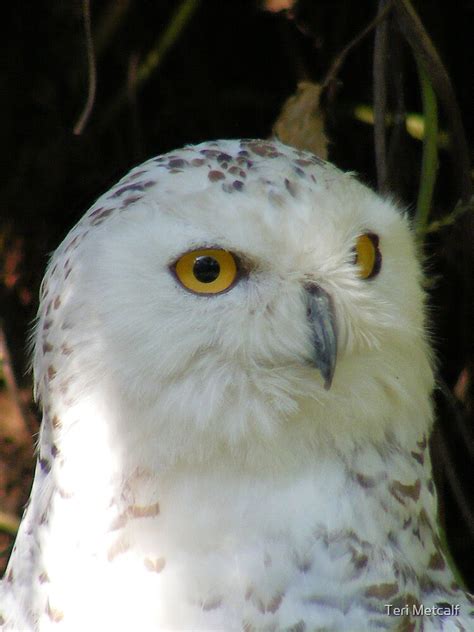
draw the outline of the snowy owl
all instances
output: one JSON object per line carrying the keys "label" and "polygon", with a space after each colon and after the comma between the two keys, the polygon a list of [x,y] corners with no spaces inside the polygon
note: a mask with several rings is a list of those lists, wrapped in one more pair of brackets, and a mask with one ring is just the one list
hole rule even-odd
{"label": "snowy owl", "polygon": [[35,391],[44,411],[33,488],[0,593],[0,616],[5,630],[182,630],[257,631],[473,630],[472,607],[448,568],[438,535],[436,498],[427,443],[432,424],[433,362],[425,330],[421,272],[408,219],[390,200],[382,199],[350,175],[308,153],[272,141],[228,140],[191,146],[150,160],[134,169],[92,206],[53,255],[44,280],[34,342]]}

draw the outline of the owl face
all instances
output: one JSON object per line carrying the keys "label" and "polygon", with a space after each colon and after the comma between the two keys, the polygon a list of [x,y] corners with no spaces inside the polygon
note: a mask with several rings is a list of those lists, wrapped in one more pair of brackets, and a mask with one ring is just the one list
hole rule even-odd
{"label": "owl face", "polygon": [[[195,454],[247,442],[267,444],[283,431],[297,432],[300,417],[313,420],[301,435],[314,441],[339,441],[388,432],[392,408],[406,407],[408,417],[420,403],[414,398],[421,380],[425,386],[433,379],[423,332],[423,296],[413,239],[406,219],[390,201],[383,200],[350,176],[306,153],[277,144],[252,141],[225,141],[195,146],[148,162],[137,168],[95,204],[77,227],[82,229],[114,204],[113,210],[81,242],[69,298],[63,305],[70,319],[81,318],[99,352],[88,389],[100,382],[114,403],[115,416],[144,453],[143,437],[159,436],[175,456],[191,449]],[[130,418],[132,410],[141,411],[139,428]],[[62,246],[63,252],[75,237],[75,228]]]}

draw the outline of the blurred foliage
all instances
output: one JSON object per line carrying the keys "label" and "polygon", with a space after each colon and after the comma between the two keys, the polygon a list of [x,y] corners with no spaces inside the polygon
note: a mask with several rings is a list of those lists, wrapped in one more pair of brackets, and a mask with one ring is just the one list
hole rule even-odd
{"label": "blurred foliage", "polygon": [[[90,27],[94,51],[88,50],[83,11],[88,2],[43,1],[5,4],[2,11],[3,43],[0,112],[3,157],[0,184],[0,287],[1,313],[19,388],[30,389],[24,341],[37,306],[37,293],[48,255],[94,200],[133,165],[145,158],[186,144],[219,137],[265,137],[270,135],[279,111],[301,81],[323,82],[340,52],[356,38],[325,90],[321,103],[329,139],[329,158],[342,168],[354,171],[375,188],[381,170],[374,157],[374,119],[386,133],[386,188],[414,213],[419,190],[423,150],[420,132],[410,135],[404,112],[426,125],[417,61],[393,14],[382,32],[379,25],[357,39],[386,3],[319,0],[271,2],[265,11],[265,3],[254,0],[113,0],[90,3]],[[474,353],[474,225],[472,212],[458,213],[448,227],[430,232],[426,240],[434,338],[440,360],[440,374],[447,386],[447,396],[437,395],[441,421],[435,431],[433,450],[443,519],[454,556],[470,585],[474,585],[472,470],[472,441]],[[472,69],[474,65],[473,28],[474,6],[472,0],[447,3],[442,0],[413,0],[413,5],[446,67],[465,126],[465,140],[472,154],[474,134]],[[430,184],[430,220],[438,228],[459,204],[459,166],[449,145],[452,130],[447,109],[441,104],[435,118],[443,141],[431,145],[436,155],[434,190]],[[10,444],[0,444],[0,507],[19,513],[28,495],[31,470],[31,445],[15,451]],[[385,71],[384,95],[374,79],[374,41],[386,41],[378,60]],[[82,122],[82,134],[74,134],[89,94],[91,110]],[[423,75],[425,97],[430,88]],[[20,459],[24,460],[21,468],[11,466]],[[91,66],[97,76],[91,84]]]}

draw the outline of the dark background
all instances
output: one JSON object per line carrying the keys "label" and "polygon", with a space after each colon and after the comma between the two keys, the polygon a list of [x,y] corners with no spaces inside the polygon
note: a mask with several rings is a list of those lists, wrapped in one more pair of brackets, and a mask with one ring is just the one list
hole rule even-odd
{"label": "dark background", "polygon": [[[342,48],[375,18],[376,1],[304,0],[295,3],[291,12],[271,13],[255,0],[201,0],[186,25],[177,31],[167,52],[138,89],[126,89],[134,75],[160,41],[182,3],[176,0],[91,2],[91,20],[96,56],[97,90],[93,109],[81,135],[72,134],[88,95],[88,73],[82,2],[50,1],[6,3],[2,6],[2,50],[0,81],[0,120],[2,160],[0,183],[0,315],[4,336],[3,360],[10,355],[16,381],[4,373],[0,398],[0,510],[19,515],[28,496],[33,461],[31,434],[38,430],[38,414],[32,403],[25,340],[37,307],[37,294],[48,256],[93,201],[132,166],[149,157],[186,144],[214,138],[268,137],[282,106],[301,80],[321,81]],[[424,241],[429,260],[430,292],[434,335],[447,394],[437,396],[440,414],[432,449],[441,502],[441,515],[455,559],[472,588],[474,584],[472,445],[474,343],[473,222],[466,212],[454,226],[435,233]],[[372,126],[355,119],[354,106],[373,104],[373,31],[352,49],[323,99],[326,127],[330,141],[329,158],[341,167],[358,172],[365,181],[377,188]],[[471,154],[473,146],[474,1],[413,0],[413,4],[442,58],[454,86]],[[391,167],[391,190],[404,205],[414,209],[419,182],[422,143],[402,132]],[[422,112],[416,65],[409,47],[400,36],[396,21],[392,18],[388,70],[398,71],[408,112]],[[452,152],[441,148],[432,219],[451,213],[460,196],[453,167]],[[0,534],[0,548],[8,547],[12,535]],[[439,125],[446,131],[447,119],[441,108]]]}

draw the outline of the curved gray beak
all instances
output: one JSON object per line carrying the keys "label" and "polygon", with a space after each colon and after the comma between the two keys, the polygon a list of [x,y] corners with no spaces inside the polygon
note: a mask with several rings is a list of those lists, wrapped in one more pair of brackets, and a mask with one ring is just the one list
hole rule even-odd
{"label": "curved gray beak", "polygon": [[315,365],[319,370],[324,380],[324,386],[327,391],[330,388],[334,374],[337,356],[337,336],[335,316],[330,295],[316,284],[306,284],[304,287],[306,296],[307,318],[311,327],[313,348],[313,361]]}

